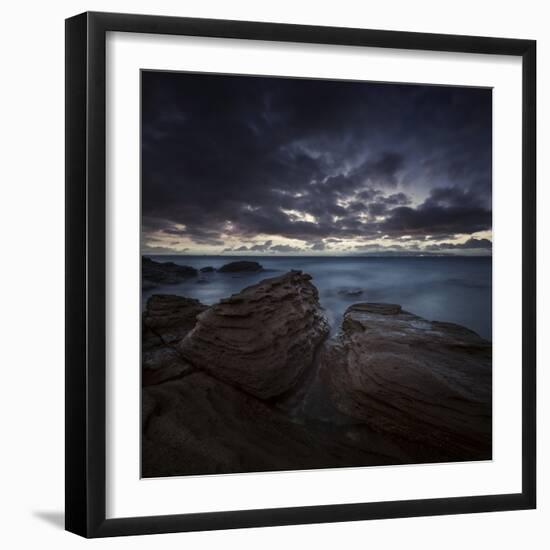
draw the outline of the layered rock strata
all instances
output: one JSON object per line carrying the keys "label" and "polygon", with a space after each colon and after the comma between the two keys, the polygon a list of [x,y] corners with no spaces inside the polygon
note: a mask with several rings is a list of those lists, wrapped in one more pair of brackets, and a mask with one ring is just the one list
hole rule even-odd
{"label": "layered rock strata", "polygon": [[329,327],[319,304],[317,289],[311,284],[309,275],[298,272],[289,272],[283,276],[267,279],[219,302],[198,316],[196,326],[177,346],[179,353],[192,364],[226,382],[233,384],[252,395],[265,399],[279,395],[291,387],[306,368],[312,364],[316,349],[328,333]]}
{"label": "layered rock strata", "polygon": [[405,460],[418,462],[422,461],[491,459],[492,356],[491,344],[466,328],[451,323],[431,322],[404,311],[398,305],[362,303],[351,306],[345,313],[341,333],[329,343],[323,352],[321,363],[321,375],[337,408],[343,413],[359,421],[387,440],[397,443]]}
{"label": "layered rock strata", "polygon": [[158,294],[149,299],[143,317],[142,471],[145,477],[176,475],[341,467],[491,459],[491,344],[467,329],[454,324],[428,321],[401,309],[400,305],[361,303],[347,309],[340,332],[327,341],[328,327],[310,276],[300,272],[290,272],[282,276],[266,279],[210,307],[192,299]]}

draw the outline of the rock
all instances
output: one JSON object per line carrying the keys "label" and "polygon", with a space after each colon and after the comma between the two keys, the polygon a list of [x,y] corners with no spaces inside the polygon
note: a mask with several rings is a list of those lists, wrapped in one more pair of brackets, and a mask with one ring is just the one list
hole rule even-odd
{"label": "rock", "polygon": [[200,269],[200,272],[205,273],[213,272],[216,270],[211,266],[207,266]]}
{"label": "rock", "polygon": [[299,272],[292,272],[264,280],[210,307],[188,298],[165,295],[152,295],[143,314],[142,473],[144,477],[350,467],[491,459],[491,344],[467,329],[454,324],[428,321],[402,310],[399,305],[362,303],[351,306],[345,313],[340,333],[327,342],[328,327],[310,276]]}
{"label": "rock", "polygon": [[176,284],[187,278],[194,277],[199,273],[195,268],[188,266],[183,266],[170,262],[157,262],[146,257],[142,257],[142,275],[143,285],[160,284]]}
{"label": "rock", "polygon": [[315,427],[298,425],[276,408],[204,373],[194,372],[179,379],[143,388],[142,405],[142,476],[149,477],[306,469],[360,465],[389,464],[389,458],[362,449],[350,447],[338,432],[324,432]]}
{"label": "rock", "polygon": [[179,353],[191,364],[230,384],[238,387],[252,395],[265,399],[279,395],[290,388],[304,370],[311,366],[317,349],[328,333],[329,328],[319,303],[317,289],[311,284],[309,275],[298,272],[290,272],[282,276],[266,279],[212,306],[198,316],[196,326],[177,346]]}
{"label": "rock", "polygon": [[464,327],[450,323],[430,322],[402,310],[399,305],[362,303],[351,306],[345,313],[341,332],[324,350],[321,359],[321,376],[327,385],[334,403],[341,412],[363,423],[380,437],[381,441],[397,445],[402,461],[407,463],[434,461],[491,459],[492,348],[490,343]]}
{"label": "rock", "polygon": [[165,344],[173,344],[183,339],[186,334],[194,328],[197,316],[208,308],[206,306],[195,299],[172,295],[156,294],[149,298],[143,318],[143,322],[144,326],[150,329],[162,339]]}
{"label": "rock", "polygon": [[243,272],[255,272],[262,271],[263,267],[258,262],[252,261],[236,261],[228,263],[222,266],[218,271],[222,273]]}
{"label": "rock", "polygon": [[174,347],[195,325],[197,315],[207,308],[197,300],[171,295],[153,295],[149,299],[142,317],[142,385],[155,384],[167,379],[173,378],[188,371],[192,368],[180,355]]}
{"label": "rock", "polygon": [[360,289],[342,289],[338,291],[339,295],[347,297],[357,297],[362,295],[364,290]]}
{"label": "rock", "polygon": [[160,340],[154,346],[153,339],[149,336],[147,336],[147,343],[143,345],[142,358],[142,386],[148,386],[158,384],[167,380],[174,379],[193,370],[192,366],[185,362],[172,347],[164,345]]}

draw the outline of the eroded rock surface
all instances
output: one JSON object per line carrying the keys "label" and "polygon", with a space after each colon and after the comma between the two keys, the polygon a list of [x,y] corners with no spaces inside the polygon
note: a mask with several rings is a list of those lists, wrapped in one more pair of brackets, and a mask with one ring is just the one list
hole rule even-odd
{"label": "eroded rock surface", "polygon": [[149,298],[145,311],[142,316],[142,379],[144,385],[154,384],[180,375],[189,370],[190,366],[175,349],[175,345],[195,326],[197,315],[204,311],[207,307],[197,300],[171,295],[154,295]]}
{"label": "eroded rock surface", "polygon": [[341,333],[324,349],[320,374],[327,384],[334,403],[341,412],[361,422],[380,437],[380,441],[391,442],[400,449],[394,453],[405,462],[487,459],[491,458],[491,399],[492,361],[491,344],[466,328],[451,323],[431,322],[403,311],[399,305],[362,303],[351,306],[345,313]]}
{"label": "eroded rock surface", "polygon": [[143,316],[142,470],[144,477],[435,462],[491,459],[491,344],[467,329],[454,324],[428,321],[402,310],[399,305],[360,303],[347,308],[340,332],[327,341],[328,327],[310,275],[291,271],[283,276],[266,279],[208,308],[196,300],[168,295],[152,295]]}
{"label": "eroded rock surface", "polygon": [[291,272],[282,276],[266,279],[212,306],[198,316],[196,326],[179,344],[177,348],[181,355],[192,364],[222,380],[238,387],[255,396],[265,399],[279,395],[289,389],[306,368],[311,367],[317,347],[328,334],[328,325],[318,301],[317,289],[311,284],[309,275],[298,272]]}

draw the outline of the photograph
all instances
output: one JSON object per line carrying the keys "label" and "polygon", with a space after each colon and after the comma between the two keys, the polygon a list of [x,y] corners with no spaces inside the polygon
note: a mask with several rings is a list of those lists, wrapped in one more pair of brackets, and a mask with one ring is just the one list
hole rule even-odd
{"label": "photograph", "polygon": [[550,111],[539,98],[550,95],[550,37],[544,3],[531,0],[495,8],[495,3],[465,0],[454,9],[435,0],[319,3],[204,0],[200,2],[41,2],[32,0],[4,5],[1,122],[3,132],[2,193],[4,363],[2,485],[4,549],[107,550],[228,550],[339,549],[342,545],[405,550],[540,550],[549,546],[550,475],[537,475],[550,460],[550,407],[544,393],[549,384],[550,289],[544,271],[550,271],[550,154]]}
{"label": "photograph", "polygon": [[492,460],[492,88],[481,87],[141,70],[141,475],[145,478]]}

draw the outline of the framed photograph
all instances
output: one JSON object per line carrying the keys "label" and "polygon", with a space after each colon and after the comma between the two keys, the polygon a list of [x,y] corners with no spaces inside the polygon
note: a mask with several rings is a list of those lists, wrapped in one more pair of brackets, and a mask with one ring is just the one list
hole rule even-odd
{"label": "framed photograph", "polygon": [[526,509],[535,508],[535,182],[536,44],[529,40],[86,12],[66,20],[66,529],[86,537],[96,537]]}

